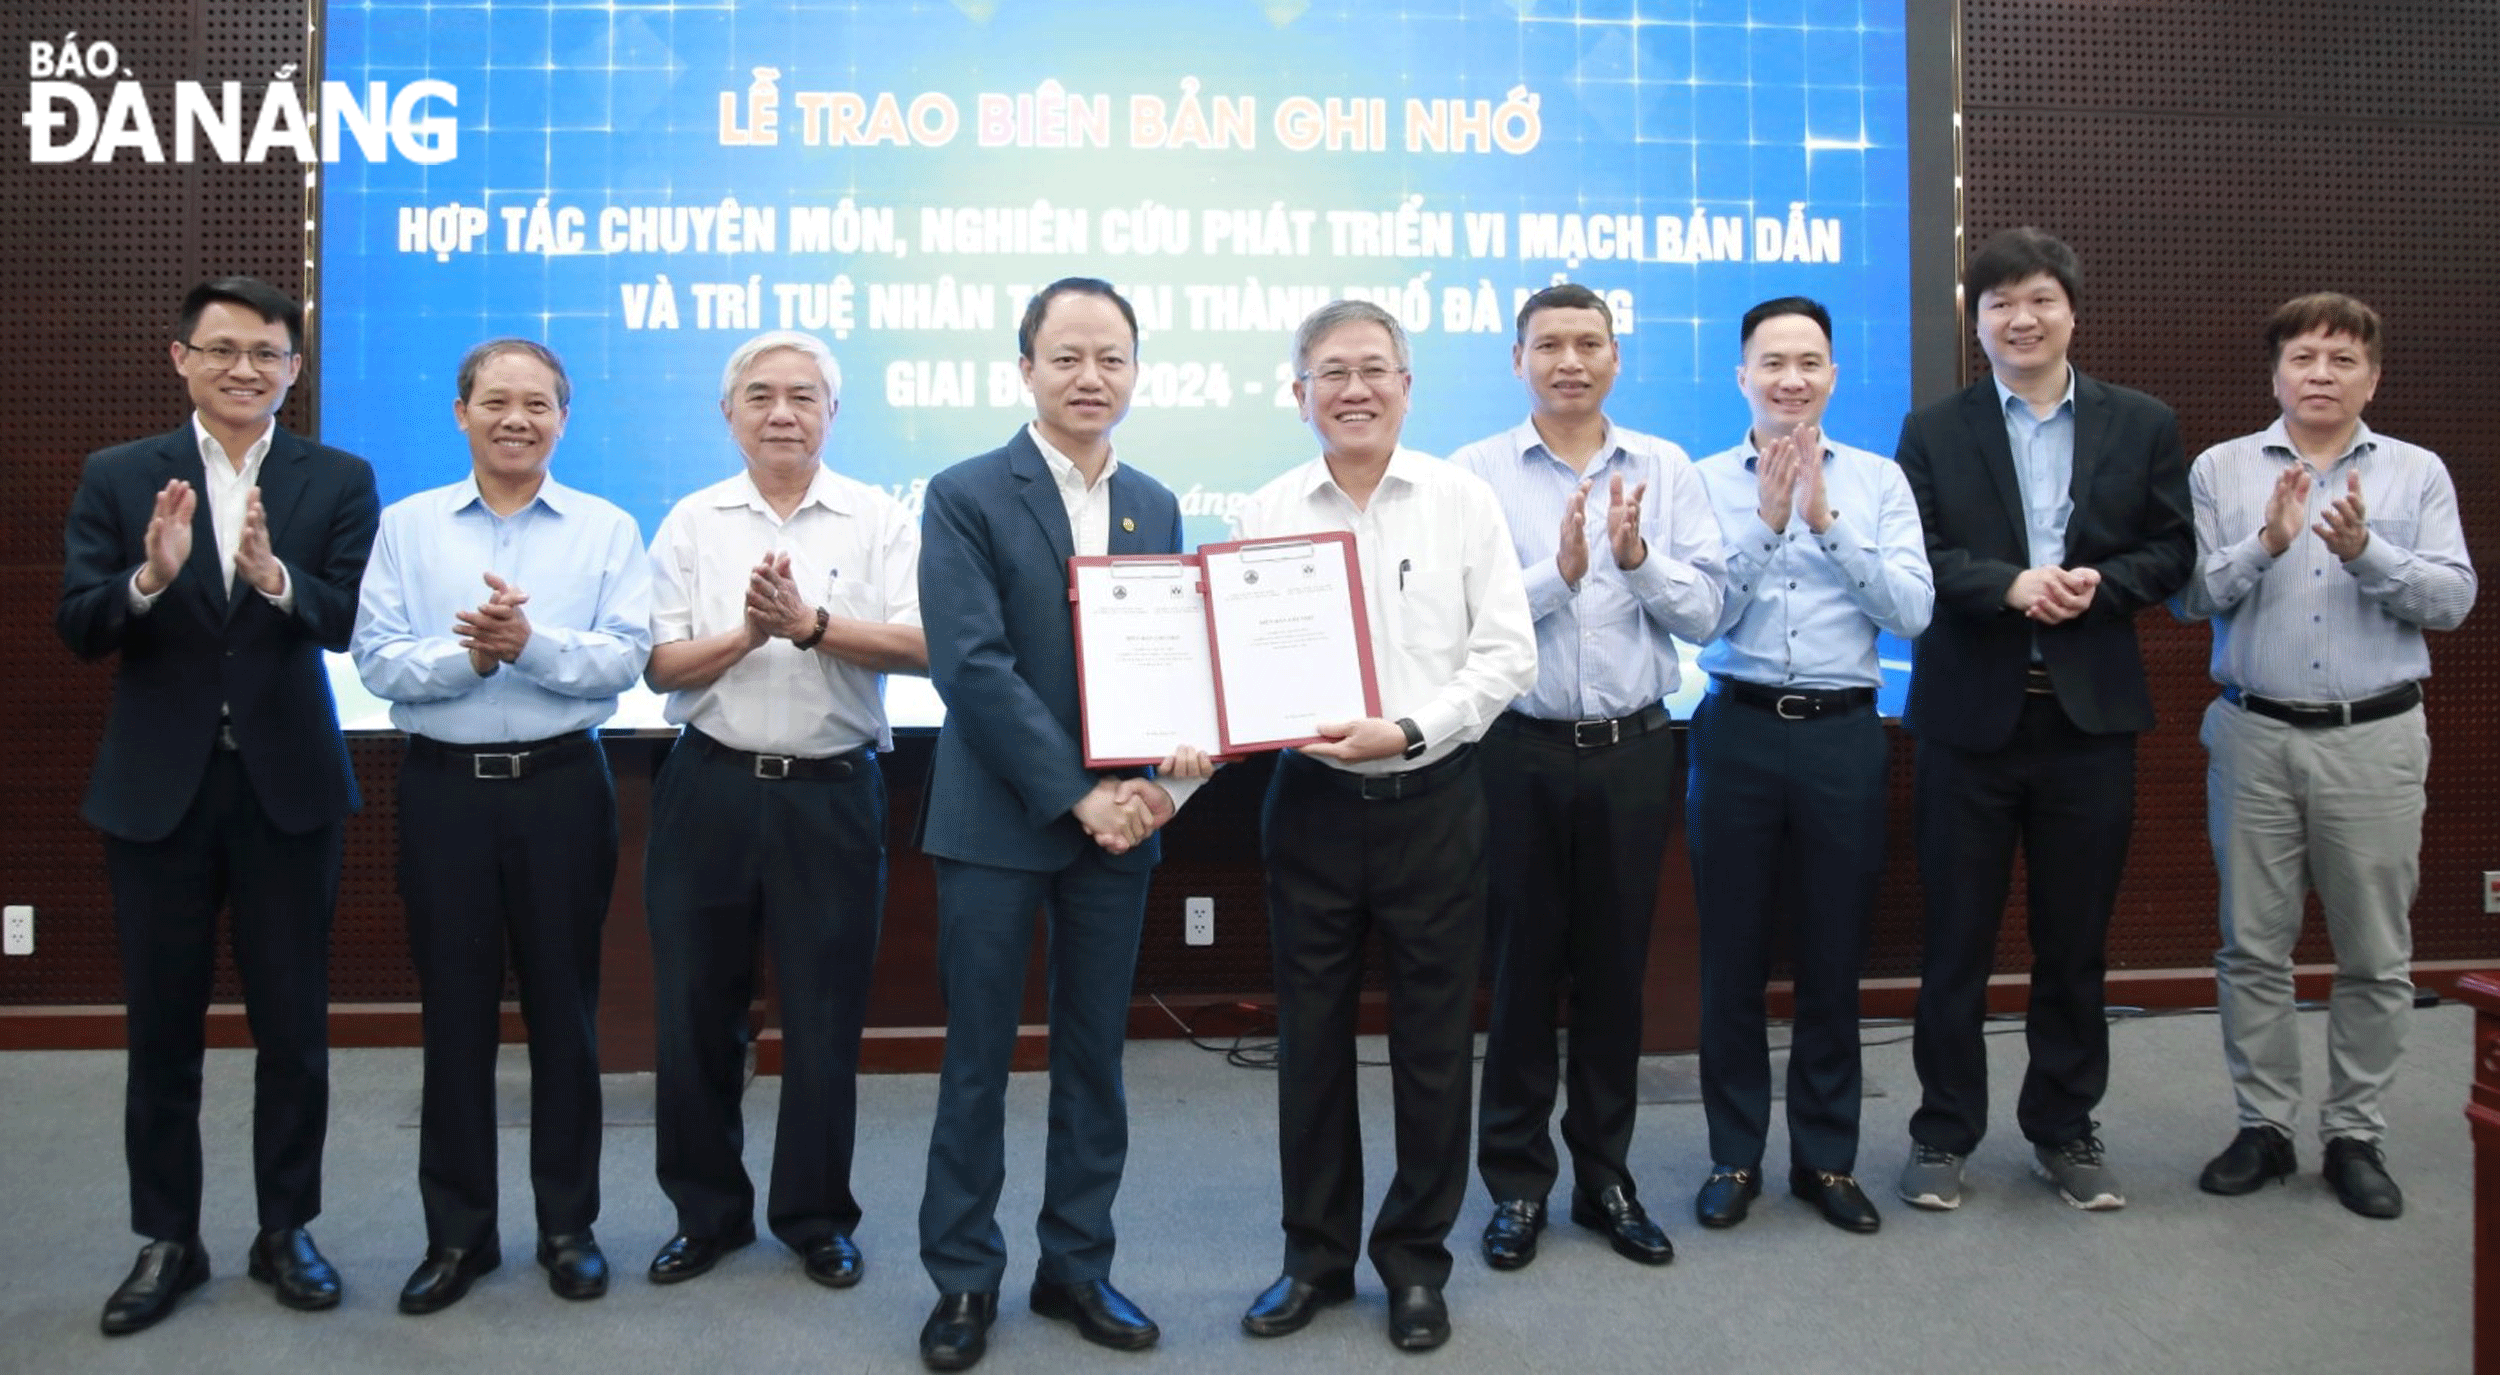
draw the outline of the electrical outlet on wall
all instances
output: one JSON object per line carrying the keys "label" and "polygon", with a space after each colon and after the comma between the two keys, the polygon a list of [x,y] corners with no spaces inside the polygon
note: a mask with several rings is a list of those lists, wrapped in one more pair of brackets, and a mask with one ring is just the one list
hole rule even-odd
{"label": "electrical outlet on wall", "polygon": [[34,951],[34,910],[31,905],[8,905],[0,911],[0,954],[11,956],[31,956]]}
{"label": "electrical outlet on wall", "polygon": [[1184,913],[1184,942],[1190,946],[1211,946],[1214,941],[1214,906],[1212,897],[1194,896],[1186,899]]}

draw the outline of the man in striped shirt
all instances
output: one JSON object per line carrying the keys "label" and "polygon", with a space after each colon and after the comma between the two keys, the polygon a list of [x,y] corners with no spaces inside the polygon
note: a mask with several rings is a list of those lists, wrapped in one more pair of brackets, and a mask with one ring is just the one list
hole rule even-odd
{"label": "man in striped shirt", "polygon": [[2384,1168],[2382,1095],[2393,1077],[2411,1011],[2409,908],[2416,892],[2428,749],[2420,685],[2431,669],[2423,631],[2455,628],[2476,596],[2451,479],[2436,454],[2373,432],[2360,418],[2380,379],[2382,321],[2367,304],[2322,292],[2286,302],[2265,330],[2281,417],[2264,431],[2225,442],[2200,455],[2190,472],[2199,564],[2176,604],[2181,616],[2213,622],[2211,673],[2223,691],[2204,716],[2210,831],[2220,882],[2219,1006],[2241,1130],[2198,1180],[2212,1194],[2246,1195],[2297,1170],[2290,1126],[2301,1090],[2292,962],[2308,888],[2318,891],[2336,958],[2328,1043],[2328,1089],[2318,1108],[2326,1177],[2347,1209],[2375,1219],[2400,1216],[2403,1196]]}

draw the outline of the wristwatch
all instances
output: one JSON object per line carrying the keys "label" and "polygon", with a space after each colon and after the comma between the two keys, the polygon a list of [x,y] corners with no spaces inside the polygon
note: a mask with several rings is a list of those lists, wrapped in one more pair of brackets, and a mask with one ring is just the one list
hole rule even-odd
{"label": "wristwatch", "polygon": [[829,626],[829,611],[820,605],[815,610],[815,620],[813,630],[803,638],[792,639],[793,646],[800,651],[812,651],[823,638]]}
{"label": "wristwatch", "polygon": [[1412,718],[1399,718],[1395,723],[1402,732],[1406,742],[1401,757],[1407,760],[1415,759],[1425,752],[1426,744],[1423,734]]}

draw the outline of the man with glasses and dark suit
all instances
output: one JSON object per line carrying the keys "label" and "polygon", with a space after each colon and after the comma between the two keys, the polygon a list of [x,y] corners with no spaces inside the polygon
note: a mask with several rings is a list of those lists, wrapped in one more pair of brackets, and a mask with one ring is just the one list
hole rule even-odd
{"label": "man with glasses and dark suit", "polygon": [[303,368],[303,308],[267,283],[239,277],[204,282],[185,297],[169,354],[195,409],[184,427],[90,455],[69,515],[56,630],[82,658],[120,654],[107,726],[81,814],[103,832],[127,1002],[129,1046],[125,1136],[134,1228],[148,1243],[101,1315],[105,1333],[122,1336],[154,1324],[211,1274],[199,1228],[203,1169],[199,1124],[203,1051],[219,909],[230,909],[232,948],[255,1046],[254,1163],[259,1228],[247,1269],[292,1309],[323,1310],[340,1302],[340,1279],[305,1229],[318,1212],[328,1101],[327,1014],[328,943],[342,856],[342,822],[359,802],[321,654],[346,649],[379,510],[372,472],[364,460],[284,431],[274,417]]}

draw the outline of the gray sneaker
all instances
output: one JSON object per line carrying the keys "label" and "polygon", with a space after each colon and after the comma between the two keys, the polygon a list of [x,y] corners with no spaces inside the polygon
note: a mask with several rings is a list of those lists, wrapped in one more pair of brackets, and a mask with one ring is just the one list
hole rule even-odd
{"label": "gray sneaker", "polygon": [[1957,1209],[1961,1201],[1963,1156],[1914,1141],[1911,1155],[1900,1177],[1896,1191],[1903,1200],[1919,1208],[1938,1211]]}
{"label": "gray sneaker", "polygon": [[2116,1210],[2126,1205],[2118,1180],[2104,1163],[2104,1147],[2097,1137],[2089,1134],[2057,1146],[2035,1145],[2034,1171],[2040,1178],[2056,1186],[2063,1200],[2076,1209],[2091,1211]]}

